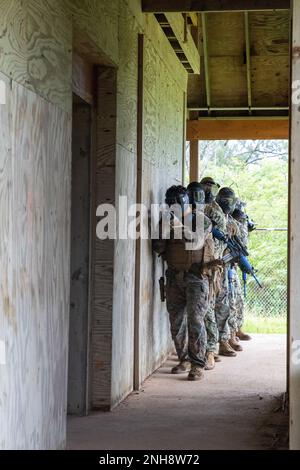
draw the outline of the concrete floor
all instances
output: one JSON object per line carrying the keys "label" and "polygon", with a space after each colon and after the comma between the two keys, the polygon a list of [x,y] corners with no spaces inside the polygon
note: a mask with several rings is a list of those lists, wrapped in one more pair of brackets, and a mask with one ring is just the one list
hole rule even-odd
{"label": "concrete floor", "polygon": [[287,414],[281,411],[282,395],[285,391],[285,359],[285,335],[255,335],[252,341],[247,343],[243,342],[244,350],[235,358],[223,358],[214,371],[206,371],[204,380],[200,382],[188,382],[185,375],[175,376],[170,374],[170,367],[174,365],[175,357],[171,357],[168,362],[146,381],[141,391],[130,396],[117,408],[112,413],[94,413],[87,417],[69,419],[68,432],[68,449],[130,450],[134,449],[153,450],[173,450],[232,449],[281,449],[287,447]]}

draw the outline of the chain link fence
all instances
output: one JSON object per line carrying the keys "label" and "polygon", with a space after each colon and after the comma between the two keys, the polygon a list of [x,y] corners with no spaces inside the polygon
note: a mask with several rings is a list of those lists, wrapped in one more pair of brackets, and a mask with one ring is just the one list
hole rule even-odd
{"label": "chain link fence", "polygon": [[277,228],[273,229],[259,229],[252,232],[249,237],[249,242],[248,246],[250,255],[249,257],[252,264],[257,271],[257,276],[263,287],[259,287],[252,276],[248,276],[246,285],[247,293],[245,301],[245,327],[249,332],[270,333],[285,333],[287,320],[287,237],[288,233],[286,228]]}

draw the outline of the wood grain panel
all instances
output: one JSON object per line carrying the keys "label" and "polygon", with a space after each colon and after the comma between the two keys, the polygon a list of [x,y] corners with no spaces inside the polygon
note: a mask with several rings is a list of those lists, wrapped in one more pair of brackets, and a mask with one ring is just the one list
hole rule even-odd
{"label": "wood grain panel", "polygon": [[[90,255],[94,257],[93,294],[93,310],[91,326],[91,371],[90,375],[91,383],[91,408],[96,409],[110,409],[112,405],[111,383],[112,365],[113,306],[114,260],[114,240],[100,240],[96,238],[94,246],[94,252]],[[105,203],[115,204],[116,126],[116,70],[108,67],[97,67],[97,87],[96,120],[96,167],[95,190],[95,206]]]}
{"label": "wood grain panel", "polygon": [[72,19],[74,31],[74,41],[77,48],[86,55],[90,55],[94,63],[99,64],[115,65],[118,64],[118,18],[119,0],[104,1],[94,0],[63,0]]}
{"label": "wood grain panel", "polygon": [[118,79],[118,101],[117,112],[118,116],[123,116],[118,121],[117,134],[118,132],[118,143],[124,147],[130,152],[136,153],[137,111],[137,88],[138,70],[137,66],[138,60],[138,28],[130,11],[126,7],[124,3],[120,8],[119,24],[120,38],[119,48],[120,56]]}
{"label": "wood grain panel", "polygon": [[[183,93],[170,73],[168,68],[157,54],[152,42],[146,37],[145,42],[144,75],[144,143],[142,196],[142,202],[150,209],[151,203],[161,203],[164,199],[164,194],[167,188],[173,184],[180,184],[182,179],[183,118],[184,114],[183,105]],[[161,275],[161,263],[152,252],[150,240],[141,240],[140,316],[140,381],[142,382],[161,362],[170,349],[170,340],[168,315],[160,299],[158,280]],[[148,220],[143,222],[147,226]]]}
{"label": "wood grain panel", "polygon": [[245,65],[242,57],[214,57],[209,59],[210,73],[211,94],[212,106],[222,107],[247,106],[248,102],[246,65]]}
{"label": "wood grain panel", "polygon": [[249,21],[251,45],[251,53],[253,56],[260,55],[264,56],[273,55],[280,55],[289,56],[290,28],[290,11],[278,11],[276,12],[253,12],[249,13]]}
{"label": "wood grain panel", "polygon": [[208,46],[208,53],[210,57],[217,56],[236,56],[243,57],[245,49],[245,37],[244,14],[240,12],[230,12],[226,13],[210,13],[206,15],[207,22]]}
{"label": "wood grain panel", "polygon": [[65,110],[69,111],[71,107],[71,54],[72,32],[71,24],[67,17],[63,2],[56,0],[46,0],[42,2],[31,0],[24,2],[20,0],[0,0],[0,70],[9,77]]}
{"label": "wood grain panel", "polygon": [[251,69],[251,78],[253,102],[253,106],[288,106],[289,80],[290,73],[289,72],[290,63],[289,56],[272,56],[256,56],[251,59],[252,64]]}
{"label": "wood grain panel", "polygon": [[1,313],[1,333],[7,346],[7,360],[0,383],[1,447],[22,449],[49,448],[63,448],[65,443],[66,423],[67,360],[68,346],[70,234],[70,156],[71,120],[69,115],[14,82],[9,95],[8,107],[0,107],[2,131],[10,132],[5,138],[6,152],[2,145],[0,154],[4,172],[1,171],[1,188],[5,188],[5,197],[1,199],[1,214],[8,220],[6,246],[1,245],[1,262],[5,268],[1,270],[1,299],[5,306]]}

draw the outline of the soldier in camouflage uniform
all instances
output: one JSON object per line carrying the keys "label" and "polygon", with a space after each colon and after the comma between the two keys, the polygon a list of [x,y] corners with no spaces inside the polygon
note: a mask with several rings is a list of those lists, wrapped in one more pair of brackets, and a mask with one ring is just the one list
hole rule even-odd
{"label": "soldier in camouflage uniform", "polygon": [[[228,321],[230,314],[228,291],[227,268],[224,266],[211,270],[210,283],[210,299],[208,311],[205,320],[208,338],[207,345],[207,369],[214,369],[217,358],[218,343],[220,343],[219,350],[219,354],[234,357],[236,354],[229,344],[229,330]],[[206,200],[205,213],[210,219],[215,227],[226,235],[227,233],[227,217],[220,206],[215,200],[215,196],[218,191],[219,187],[212,178],[207,177],[202,179],[200,183],[203,185],[206,195]],[[220,260],[223,256],[227,246],[220,240],[214,239],[215,247],[215,257]]]}
{"label": "soldier in camouflage uniform", "polygon": [[[230,338],[229,343],[232,348],[236,351],[242,351],[243,349],[238,340],[236,335],[238,328],[238,319],[240,312],[241,302],[243,302],[241,285],[239,277],[238,268],[237,263],[232,263],[228,268],[228,277],[229,289],[228,294],[230,310],[230,315],[228,323],[230,330]],[[228,217],[228,232],[231,238],[233,236],[238,236],[243,243],[244,239],[242,240],[243,233],[242,232],[239,223],[235,220],[233,216],[229,214]]]}
{"label": "soldier in camouflage uniform", "polygon": [[[242,286],[240,280],[240,276],[236,267],[234,271],[234,299],[235,319],[235,323],[231,326],[235,329],[237,338],[246,341],[251,340],[251,336],[247,334],[242,331],[242,327],[244,322],[244,302]],[[232,216],[235,220],[239,228],[239,236],[243,245],[247,248],[248,242],[249,226],[251,231],[254,229],[254,224],[250,221],[248,217],[243,210],[244,204],[240,201],[238,201],[237,207],[233,213]]]}
{"label": "soldier in camouflage uniform", "polygon": [[[201,213],[202,227],[193,224],[193,236],[196,240],[197,249],[188,251],[185,238],[178,239],[174,234],[178,218],[171,221],[171,239],[165,239],[161,231],[159,240],[153,240],[153,248],[168,264],[166,293],[167,309],[169,314],[171,333],[180,363],[172,369],[172,373],[176,374],[189,371],[188,380],[200,380],[203,375],[203,370],[206,364],[206,351],[207,335],[204,320],[208,308],[209,294],[209,282],[205,270],[210,258],[210,249],[213,245],[210,220]],[[166,192],[166,204],[171,207],[176,203],[181,205],[185,216],[190,214],[194,221],[194,216],[198,216],[197,211],[192,212],[189,203],[187,192],[183,187],[173,186]]]}

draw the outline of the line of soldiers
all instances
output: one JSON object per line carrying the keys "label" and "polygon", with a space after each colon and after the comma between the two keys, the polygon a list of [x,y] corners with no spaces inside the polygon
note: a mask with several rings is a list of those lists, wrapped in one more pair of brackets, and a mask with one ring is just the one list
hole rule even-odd
{"label": "line of soldiers", "polygon": [[[244,206],[230,187],[221,188],[211,177],[207,177],[198,182],[193,182],[186,189],[182,186],[173,186],[167,190],[165,202],[168,207],[179,206],[182,212],[182,219],[174,216],[169,218],[170,238],[163,236],[163,223],[160,219],[160,237],[153,241],[153,250],[167,263],[166,280],[166,299],[172,337],[180,363],[171,369],[173,374],[188,372],[188,380],[199,380],[203,377],[204,369],[211,371],[220,360],[219,355],[234,357],[242,348],[240,341],[252,339],[242,329],[244,318],[244,305],[242,288],[238,272],[238,260],[230,255],[227,241],[236,238],[241,246],[247,247],[248,233],[254,228],[244,210]],[[196,248],[188,249],[186,236],[176,236],[177,229],[182,231],[183,223],[189,216],[192,221],[193,242]]]}

